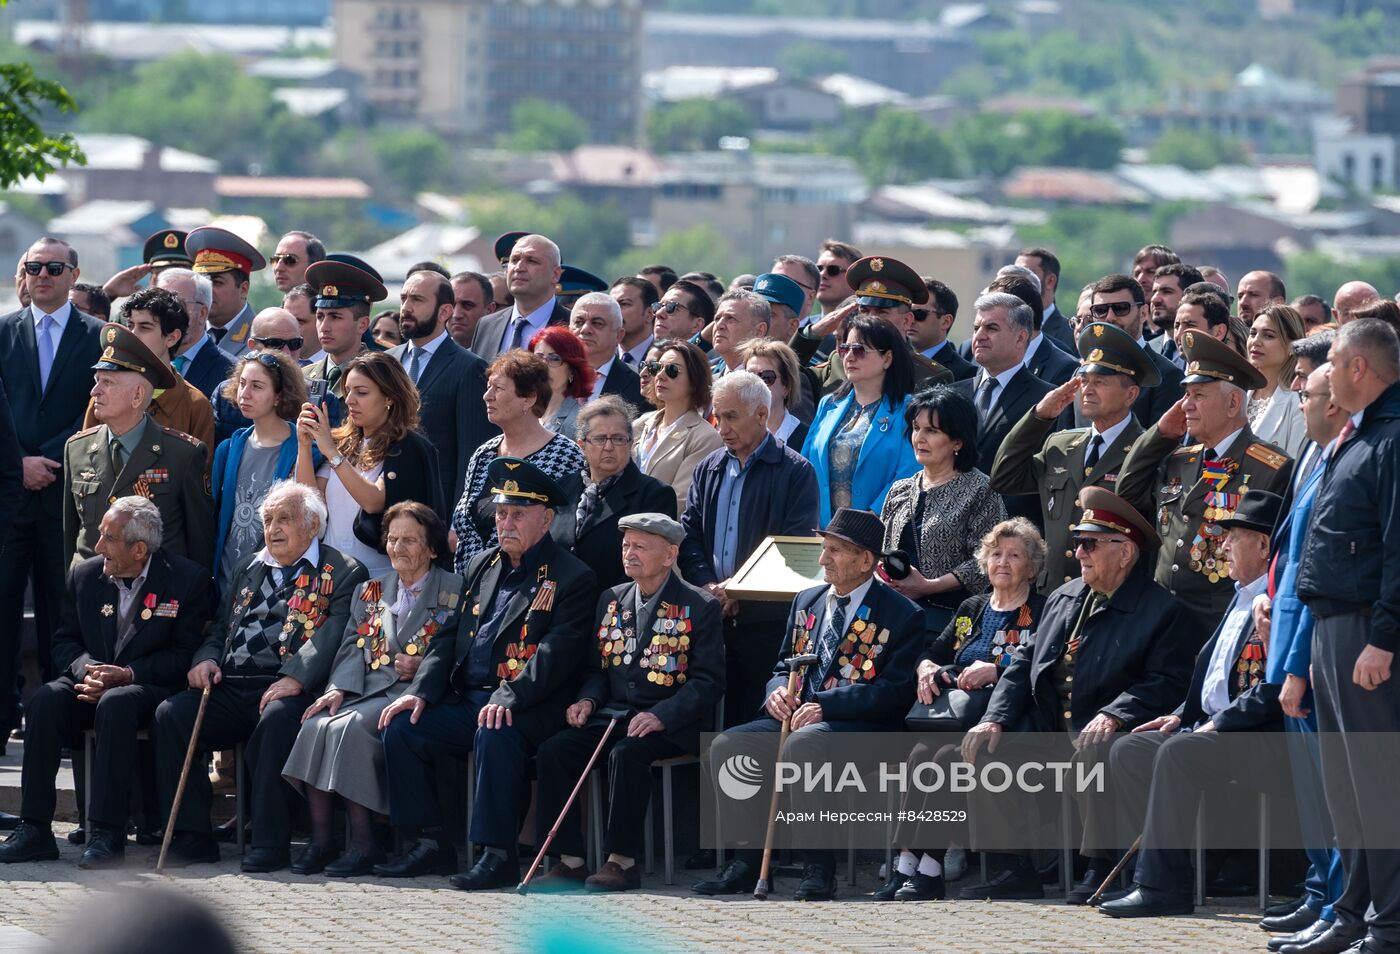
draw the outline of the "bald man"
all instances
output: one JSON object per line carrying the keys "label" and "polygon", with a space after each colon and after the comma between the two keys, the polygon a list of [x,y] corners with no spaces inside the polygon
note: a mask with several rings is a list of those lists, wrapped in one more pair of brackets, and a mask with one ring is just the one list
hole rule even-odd
{"label": "bald man", "polygon": [[1333,305],[1336,321],[1340,324],[1345,324],[1352,320],[1354,312],[1363,305],[1382,297],[1374,286],[1364,281],[1349,281],[1340,286],[1334,294]]}
{"label": "bald man", "polygon": [[473,338],[472,350],[489,364],[499,355],[514,348],[526,348],[534,334],[548,326],[559,325],[568,327],[570,311],[555,299],[555,288],[562,272],[560,249],[554,242],[542,235],[528,235],[519,239],[512,248],[506,271],[507,289],[514,300],[512,305],[484,317],[480,320]]}

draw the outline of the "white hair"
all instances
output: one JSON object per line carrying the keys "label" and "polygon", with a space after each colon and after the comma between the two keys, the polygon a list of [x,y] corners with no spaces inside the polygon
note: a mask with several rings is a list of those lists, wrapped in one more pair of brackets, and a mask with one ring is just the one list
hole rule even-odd
{"label": "white hair", "polygon": [[157,287],[168,288],[167,281],[173,279],[187,279],[192,281],[194,290],[194,299],[200,304],[207,308],[211,306],[213,294],[211,281],[207,276],[187,268],[170,268],[162,271],[157,277]]}
{"label": "white hair", "polygon": [[1033,285],[1038,294],[1042,291],[1042,284],[1040,279],[1033,270],[1025,266],[1014,264],[1008,264],[999,269],[996,277],[1012,276],[1024,278]]}
{"label": "white hair", "polygon": [[149,552],[153,552],[160,547],[163,539],[163,522],[159,510],[152,501],[144,497],[132,495],[119,498],[108,507],[108,517],[127,517],[121,536],[122,542],[128,546],[138,543],[145,543]]}
{"label": "white hair", "polygon": [[597,305],[603,307],[612,319],[616,327],[620,329],[623,325],[623,316],[619,305],[610,295],[604,292],[590,292],[579,297],[574,306],[575,312],[579,307]]}
{"label": "white hair", "polygon": [[319,537],[326,527],[328,512],[325,502],[317,491],[305,485],[289,479],[273,482],[259,508],[260,517],[265,518],[269,510],[295,501],[296,506],[302,513],[305,527]]}
{"label": "white hair", "polygon": [[720,377],[714,388],[713,398],[717,399],[722,395],[733,395],[752,413],[756,413],[760,407],[765,408],[769,407],[772,395],[767,386],[759,376],[746,370],[733,370]]}

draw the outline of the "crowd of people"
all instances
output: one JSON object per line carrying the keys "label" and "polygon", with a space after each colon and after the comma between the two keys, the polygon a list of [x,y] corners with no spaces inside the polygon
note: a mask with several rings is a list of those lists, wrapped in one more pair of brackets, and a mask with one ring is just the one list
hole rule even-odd
{"label": "crowd of people", "polygon": [[[1400,305],[1361,282],[1288,301],[1281,277],[1254,270],[1236,283],[1157,244],[1137,251],[1130,272],[1094,280],[1061,312],[1060,263],[1049,248],[1024,248],[966,308],[972,333],[959,345],[948,338],[962,306],[945,283],[836,239],[731,281],[657,265],[609,284],[565,263],[549,237],[508,232],[495,243],[501,272],[452,274],[428,261],[404,275],[396,311],[374,313],[387,294],[383,275],[305,232],[287,233],[269,259],[231,232],[212,227],[152,235],[143,262],[98,286],[80,282],[79,251],[58,238],[38,238],[16,269],[21,309],[0,319],[0,607],[0,720],[24,739],[23,803],[0,862],[54,859],[54,772],[82,729],[96,732],[81,865],[110,868],[125,861],[139,730],[151,734],[155,827],[173,826],[171,865],[217,860],[209,771],[181,775],[188,747],[209,755],[243,744],[252,824],[243,871],[402,878],[445,873],[464,891],[516,885],[520,842],[539,844],[596,746],[605,747],[604,865],[589,871],[576,804],[565,818],[539,889],[635,889],[652,762],[698,752],[701,731],[790,732],[788,746],[813,752],[827,732],[904,730],[912,709],[946,704],[965,740],[930,757],[973,761],[1004,732],[1068,733],[1142,794],[1128,887],[1098,902],[1113,917],[1166,915],[1192,910],[1191,862],[1158,834],[1223,778],[1250,784],[1251,766],[1219,756],[1226,732],[1392,732],[1400,716],[1391,664],[1397,640],[1396,504]],[[1400,948],[1400,876],[1393,852],[1360,847],[1388,795],[1362,748],[1290,750],[1310,852],[1305,895],[1264,923],[1290,953]],[[819,535],[824,582],[786,601],[748,598],[734,578],[767,537]],[[902,825],[881,900],[944,898],[948,840]],[[462,871],[435,778],[444,756],[471,757],[477,778],[468,836],[483,853]],[[962,898],[1040,898],[1043,874],[1028,855],[999,853]],[[1089,846],[1106,825],[1088,808],[1071,903],[1085,903],[1123,853]],[[31,586],[44,683],[20,707],[20,611]],[[745,848],[695,890],[709,894],[753,890],[758,860]],[[808,852],[796,897],[825,900],[836,893],[831,853]],[[283,305],[252,313],[248,282],[270,262]],[[793,692],[783,660],[809,651],[818,660]],[[536,832],[523,832],[534,774]],[[350,821],[342,840],[331,822],[339,805]]]}

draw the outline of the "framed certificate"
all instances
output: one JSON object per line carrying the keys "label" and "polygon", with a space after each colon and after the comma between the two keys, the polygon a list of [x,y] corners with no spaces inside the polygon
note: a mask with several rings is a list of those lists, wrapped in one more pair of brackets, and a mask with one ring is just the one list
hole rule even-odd
{"label": "framed certificate", "polygon": [[821,551],[821,537],[772,536],[765,539],[735,573],[726,589],[731,597],[742,600],[790,602],[799,592],[824,583],[822,569],[818,562]]}

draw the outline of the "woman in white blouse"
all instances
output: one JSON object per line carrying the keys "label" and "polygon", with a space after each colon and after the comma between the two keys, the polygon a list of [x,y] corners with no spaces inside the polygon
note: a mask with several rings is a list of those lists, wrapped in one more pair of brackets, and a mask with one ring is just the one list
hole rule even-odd
{"label": "woman in white blouse", "polygon": [[657,343],[662,355],[657,362],[648,362],[645,369],[650,373],[658,410],[641,416],[636,422],[633,456],[642,472],[673,487],[678,499],[678,512],[683,511],[695,468],[699,461],[722,445],[718,432],[703,416],[709,407],[713,373],[703,353],[693,344],[677,339]]}
{"label": "woman in white blouse", "polygon": [[1296,362],[1291,343],[1305,335],[1305,324],[1299,312],[1288,305],[1274,304],[1264,309],[1254,320],[1249,329],[1246,342],[1246,358],[1266,379],[1265,386],[1250,392],[1247,411],[1250,427],[1257,438],[1274,444],[1296,460],[1306,443],[1307,438],[1300,404],[1296,392],[1289,390]]}

